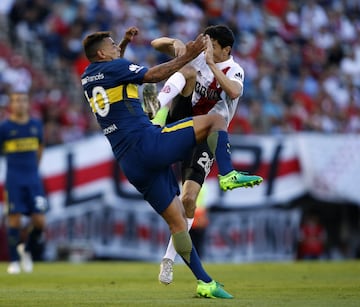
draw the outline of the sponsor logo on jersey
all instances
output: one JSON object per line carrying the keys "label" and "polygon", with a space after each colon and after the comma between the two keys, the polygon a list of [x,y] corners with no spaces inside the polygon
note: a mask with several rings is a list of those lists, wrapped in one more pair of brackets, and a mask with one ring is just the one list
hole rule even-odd
{"label": "sponsor logo on jersey", "polygon": [[195,91],[201,95],[203,97],[205,97],[210,100],[216,100],[216,101],[220,100],[220,96],[221,88],[215,88],[215,89],[208,87],[208,88],[202,85],[198,82],[196,82],[195,89]]}
{"label": "sponsor logo on jersey", "polygon": [[111,125],[103,129],[103,134],[106,135],[111,133],[117,130],[118,129],[116,125],[114,124]]}
{"label": "sponsor logo on jersey", "polygon": [[39,146],[39,142],[38,138],[34,137],[27,137],[23,138],[20,138],[7,140],[4,142],[3,151],[6,153],[12,153],[23,152],[34,151],[38,150]]}
{"label": "sponsor logo on jersey", "polygon": [[236,73],[234,77],[237,79],[241,81],[243,81],[244,77],[243,79],[243,76],[241,72],[237,72],[239,73]]}
{"label": "sponsor logo on jersey", "polygon": [[98,73],[98,74],[91,76],[86,76],[85,78],[81,79],[82,85],[84,85],[88,83],[89,82],[97,81],[100,80],[104,79],[104,74],[102,73]]}
{"label": "sponsor logo on jersey", "polygon": [[140,72],[144,67],[145,66],[141,66],[134,64],[130,64],[129,66],[129,70],[136,73]]}

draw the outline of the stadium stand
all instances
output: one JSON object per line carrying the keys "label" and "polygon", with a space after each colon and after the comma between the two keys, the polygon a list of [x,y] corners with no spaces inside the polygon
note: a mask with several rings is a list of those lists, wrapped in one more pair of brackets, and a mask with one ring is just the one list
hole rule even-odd
{"label": "stadium stand", "polygon": [[[270,1],[266,0],[186,1],[179,0],[173,1],[146,0],[132,1],[90,0],[45,1],[40,0],[7,0],[1,9],[1,23],[6,30],[1,36],[1,43],[9,46],[1,51],[1,65],[10,66],[12,55],[17,54],[24,59],[32,77],[31,89],[33,94],[35,111],[45,119],[47,146],[80,139],[99,130],[84,105],[78,78],[87,63],[82,54],[81,41],[85,34],[93,30],[111,30],[119,40],[127,26],[136,25],[142,31],[127,51],[127,57],[139,63],[146,65],[162,61],[164,56],[151,50],[149,43],[153,38],[166,35],[176,37],[186,41],[192,39],[207,25],[213,23],[224,23],[230,25],[238,39],[232,54],[245,69],[245,89],[243,100],[230,131],[247,134],[283,134],[301,131],[317,131],[327,133],[358,133],[360,129],[360,7],[359,1],[318,1],[308,0],[302,5],[292,0]],[[6,89],[6,80],[1,78],[0,87],[2,94]],[[34,72],[41,72],[35,78]]]}

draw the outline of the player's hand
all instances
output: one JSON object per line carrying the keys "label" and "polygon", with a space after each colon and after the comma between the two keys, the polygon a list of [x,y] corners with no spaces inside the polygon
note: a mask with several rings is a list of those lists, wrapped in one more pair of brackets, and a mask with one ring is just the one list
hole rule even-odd
{"label": "player's hand", "polygon": [[125,34],[124,39],[125,40],[129,42],[131,42],[135,36],[139,33],[139,29],[137,27],[133,26],[131,27],[130,27],[126,30]]}
{"label": "player's hand", "polygon": [[195,41],[191,41],[186,44],[186,51],[185,55],[189,56],[192,59],[196,58],[202,51],[204,51],[207,45],[207,41],[206,37],[202,34],[200,34],[196,39]]}
{"label": "player's hand", "polygon": [[210,65],[211,65],[215,64],[213,54],[213,45],[211,40],[209,36],[207,35],[206,34],[207,41],[205,53],[205,59],[207,64]]}
{"label": "player's hand", "polygon": [[186,46],[181,40],[177,39],[175,39],[173,44],[174,52],[175,57],[181,56],[185,54],[186,52]]}

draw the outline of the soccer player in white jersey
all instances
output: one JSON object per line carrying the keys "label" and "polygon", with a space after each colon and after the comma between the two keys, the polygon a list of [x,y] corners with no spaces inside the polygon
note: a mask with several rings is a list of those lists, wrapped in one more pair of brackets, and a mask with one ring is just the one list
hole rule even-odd
{"label": "soccer player in white jersey", "polygon": [[[209,113],[219,113],[225,118],[228,126],[235,113],[239,100],[243,93],[244,71],[242,67],[236,63],[231,55],[231,51],[234,41],[234,35],[228,27],[223,25],[208,26],[203,33],[210,36],[213,52],[202,53],[186,66],[171,76],[166,82],[157,96],[155,84],[146,84],[143,91],[145,107],[153,116],[156,112],[157,107],[162,107],[153,120],[154,124],[160,124],[169,123],[190,116],[201,115]],[[214,158],[206,143],[197,145],[192,154],[181,164],[182,176],[182,198],[188,222],[188,229],[192,227],[196,205],[196,199],[213,163]],[[165,284],[170,284],[173,279],[173,266],[176,254],[171,238],[168,247],[160,266],[159,281]],[[152,45],[155,49],[173,56],[180,56],[185,50],[185,45],[179,40],[166,37],[162,37],[152,41]],[[250,187],[260,184],[263,180],[260,176],[243,174],[243,187]],[[166,106],[171,103],[170,108]]]}

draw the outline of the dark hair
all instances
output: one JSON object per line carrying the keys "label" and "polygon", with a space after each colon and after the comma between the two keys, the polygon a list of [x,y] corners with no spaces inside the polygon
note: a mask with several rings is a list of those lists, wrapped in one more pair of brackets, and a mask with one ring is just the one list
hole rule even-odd
{"label": "dark hair", "polygon": [[210,26],[205,29],[204,34],[210,35],[209,36],[209,37],[217,41],[222,48],[229,46],[232,48],[235,39],[232,30],[228,27],[224,25],[216,25],[214,26]]}
{"label": "dark hair", "polygon": [[90,62],[92,62],[96,56],[98,50],[104,38],[110,37],[111,33],[108,31],[100,31],[87,35],[89,36],[86,36],[82,43],[83,45],[84,51],[87,58]]}

